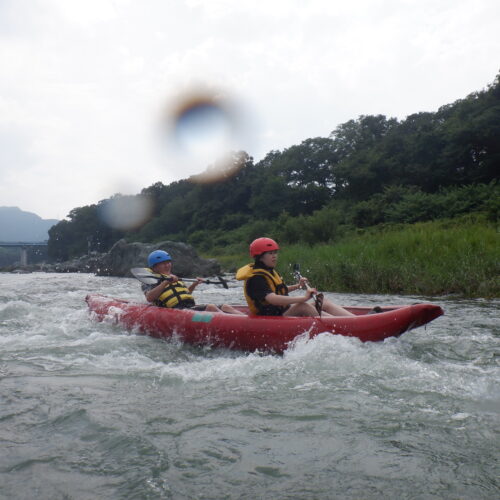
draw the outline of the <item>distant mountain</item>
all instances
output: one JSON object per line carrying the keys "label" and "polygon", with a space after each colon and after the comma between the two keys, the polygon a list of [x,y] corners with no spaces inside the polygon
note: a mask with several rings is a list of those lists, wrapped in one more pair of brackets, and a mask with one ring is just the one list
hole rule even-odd
{"label": "distant mountain", "polygon": [[48,230],[55,224],[59,222],[57,219],[44,219],[33,213],[23,211],[17,207],[0,207],[0,242],[40,242],[48,240]]}

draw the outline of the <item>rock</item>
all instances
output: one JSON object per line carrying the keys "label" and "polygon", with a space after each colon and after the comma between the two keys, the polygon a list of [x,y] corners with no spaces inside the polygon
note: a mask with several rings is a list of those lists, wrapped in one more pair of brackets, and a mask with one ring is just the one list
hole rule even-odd
{"label": "rock", "polygon": [[203,259],[199,257],[193,247],[187,244],[181,242],[165,241],[159,243],[151,244],[135,242],[133,243],[128,243],[124,240],[120,240],[113,245],[108,253],[104,255],[100,261],[99,267],[94,272],[100,276],[131,276],[130,272],[130,268],[135,267],[147,267],[147,258],[150,253],[157,249],[165,250],[172,256],[173,264],[173,272],[180,277],[211,276],[220,273],[220,266],[214,259]]}

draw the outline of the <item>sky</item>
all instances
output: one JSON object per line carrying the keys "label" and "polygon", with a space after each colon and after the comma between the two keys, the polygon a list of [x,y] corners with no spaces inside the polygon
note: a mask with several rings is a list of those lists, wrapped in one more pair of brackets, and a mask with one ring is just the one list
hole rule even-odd
{"label": "sky", "polygon": [[380,114],[401,119],[416,112],[431,111],[491,85],[500,69],[500,3],[496,0],[251,0],[51,0],[0,0],[0,206],[16,206],[45,218],[63,219],[73,208],[93,204],[116,193],[134,194],[158,181],[168,184],[204,170],[212,161],[212,151],[202,153],[172,146],[172,115],[192,93],[222,105],[228,123],[221,135],[231,147],[246,150],[257,162],[272,150],[282,150],[312,137],[327,137],[337,126],[361,115]]}

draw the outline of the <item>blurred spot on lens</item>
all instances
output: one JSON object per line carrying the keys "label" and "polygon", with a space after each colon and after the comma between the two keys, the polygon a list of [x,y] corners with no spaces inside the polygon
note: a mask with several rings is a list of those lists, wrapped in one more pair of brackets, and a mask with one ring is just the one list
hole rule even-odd
{"label": "blurred spot on lens", "polygon": [[131,230],[139,228],[147,222],[151,217],[153,209],[153,203],[149,197],[142,195],[116,195],[105,201],[100,207],[100,215],[103,222],[114,229],[123,230]]}
{"label": "blurred spot on lens", "polygon": [[[174,157],[175,166],[182,168],[187,177],[192,176],[192,180],[196,182],[215,182],[238,170],[234,166],[239,166],[240,162],[233,161],[236,152],[245,148],[248,144],[250,133],[249,121],[242,110],[242,106],[224,92],[204,89],[194,89],[179,95],[171,101],[163,120],[163,130],[167,130],[167,142]],[[201,173],[210,166],[210,173]]]}
{"label": "blurred spot on lens", "polygon": [[174,140],[182,153],[198,155],[211,158],[215,158],[229,148],[233,138],[235,126],[234,120],[229,111],[217,103],[206,100],[198,99],[200,100],[188,102],[183,109],[180,109],[175,121],[174,134]]}

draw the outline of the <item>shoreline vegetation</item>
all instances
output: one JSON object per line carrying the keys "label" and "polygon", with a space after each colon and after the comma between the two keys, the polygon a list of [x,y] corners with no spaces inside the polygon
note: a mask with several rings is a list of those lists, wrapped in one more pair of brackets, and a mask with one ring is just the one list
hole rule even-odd
{"label": "shoreline vegetation", "polygon": [[[281,248],[278,269],[287,283],[294,283],[293,264],[300,264],[302,272],[318,290],[342,293],[416,295],[434,297],[456,296],[464,298],[500,299],[500,227],[484,214],[476,213],[452,219],[442,219],[411,224],[384,224],[363,229],[357,228],[342,234],[338,239],[325,243],[306,244],[283,241],[271,231],[266,236],[277,238]],[[244,240],[225,246],[219,246],[200,253],[202,257],[216,260],[225,273],[234,274],[236,269],[250,262],[247,245]],[[97,264],[92,261],[94,256],[71,261],[54,265],[34,265],[23,271],[76,272],[93,272]],[[24,272],[17,266],[12,269],[2,268],[3,272]]]}
{"label": "shoreline vegetation", "polygon": [[[313,285],[320,290],[337,292],[439,296],[452,294],[470,298],[500,298],[500,234],[497,226],[478,217],[469,217],[456,220],[442,220],[405,225],[372,228],[361,233],[351,233],[335,243],[309,246],[303,244],[283,245],[278,266],[279,270],[287,282],[293,282],[292,271],[293,263],[300,263],[303,274],[308,277]],[[245,247],[240,255],[232,254],[206,255],[218,260],[226,271],[231,271],[249,262]]]}

